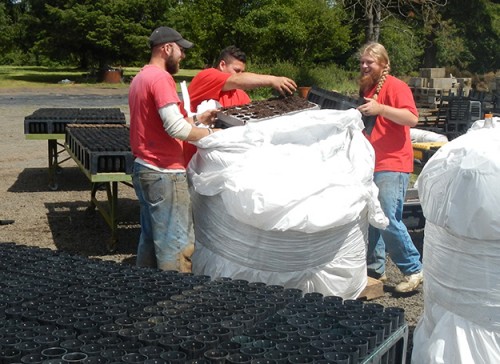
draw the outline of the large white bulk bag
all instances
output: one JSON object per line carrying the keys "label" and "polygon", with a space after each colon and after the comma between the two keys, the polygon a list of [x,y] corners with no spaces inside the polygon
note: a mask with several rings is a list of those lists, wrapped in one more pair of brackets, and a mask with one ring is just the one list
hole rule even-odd
{"label": "large white bulk bag", "polygon": [[384,228],[387,223],[377,199],[378,190],[373,183],[374,151],[361,132],[363,126],[359,112],[353,109],[347,111],[325,110],[310,110],[227,129],[197,142],[198,151],[187,168],[191,186],[195,226],[196,247],[193,259],[193,273],[209,275],[213,278],[224,276],[300,288],[307,292],[314,291],[354,298],[361,292],[366,284],[366,269],[365,250],[368,222]]}
{"label": "large white bulk bag", "polygon": [[426,220],[423,261],[424,269],[424,312],[415,330],[412,357],[412,363],[418,364],[443,363],[500,363],[500,188],[500,128],[474,128],[464,135],[443,146],[425,165],[417,181],[421,204]]}

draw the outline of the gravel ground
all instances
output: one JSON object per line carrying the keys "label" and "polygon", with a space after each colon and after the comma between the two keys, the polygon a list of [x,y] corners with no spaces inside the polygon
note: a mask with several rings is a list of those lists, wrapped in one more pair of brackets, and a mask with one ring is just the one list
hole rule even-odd
{"label": "gravel ground", "polygon": [[[0,161],[0,190],[1,208],[0,219],[11,219],[16,221],[12,224],[0,226],[0,243],[12,242],[29,246],[56,249],[89,257],[120,262],[127,264],[134,264],[136,246],[140,229],[138,221],[139,212],[137,201],[133,189],[123,184],[119,184],[119,228],[117,233],[118,243],[116,251],[110,253],[107,248],[110,238],[110,229],[98,212],[87,210],[90,199],[90,183],[71,158],[61,164],[61,173],[57,176],[59,188],[56,192],[48,188],[48,157],[46,140],[26,140],[24,133],[24,117],[43,107],[119,107],[129,120],[129,112],[127,102],[127,89],[122,87],[96,88],[81,88],[76,85],[67,85],[47,89],[0,90],[0,126],[3,138],[0,148],[2,157]],[[389,279],[384,288],[384,296],[372,301],[388,306],[397,306],[405,309],[407,321],[410,327],[409,353],[411,349],[411,335],[420,315],[423,311],[423,297],[421,288],[415,294],[399,295],[393,291],[402,276],[389,260],[388,273]],[[423,233],[422,229],[410,232],[418,248],[422,249]],[[67,155],[61,151],[59,161],[66,159]],[[97,196],[104,198],[104,191],[100,191]]]}

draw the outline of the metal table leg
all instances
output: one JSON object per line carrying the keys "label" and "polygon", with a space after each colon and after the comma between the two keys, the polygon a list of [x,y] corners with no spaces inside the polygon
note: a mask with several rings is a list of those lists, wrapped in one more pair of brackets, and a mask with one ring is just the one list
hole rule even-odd
{"label": "metal table leg", "polygon": [[[60,161],[59,160],[59,154],[64,153],[65,149],[63,144],[58,143],[57,139],[48,139],[48,159],[49,189],[53,191],[58,190],[58,186],[57,175],[61,173],[62,169],[60,166],[62,163],[72,158],[68,157]],[[58,150],[58,146],[62,147],[62,149]]]}
{"label": "metal table leg", "polygon": [[[115,251],[117,246],[117,239],[116,235],[117,231],[117,216],[116,218],[118,199],[118,182],[113,181],[111,182],[93,182],[91,192],[91,201],[88,210],[91,211],[97,209],[111,229],[111,239],[107,246],[108,250],[111,252]],[[99,201],[96,196],[97,192],[101,186],[104,186],[106,191],[107,201]]]}
{"label": "metal table leg", "polygon": [[49,166],[48,170],[49,176],[49,188],[54,191],[58,189],[58,184],[56,178],[56,170],[58,163],[57,140],[48,139],[48,160]]}

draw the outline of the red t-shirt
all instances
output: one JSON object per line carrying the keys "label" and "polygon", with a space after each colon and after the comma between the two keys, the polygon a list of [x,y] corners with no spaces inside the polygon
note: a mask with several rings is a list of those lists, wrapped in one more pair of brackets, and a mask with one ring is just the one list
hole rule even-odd
{"label": "red t-shirt", "polygon": [[[374,127],[370,135],[365,135],[373,146],[375,153],[375,172],[383,171],[387,171],[411,173],[413,170],[414,157],[410,134],[410,127],[397,124],[379,115],[376,120]],[[411,91],[407,84],[389,74],[379,94],[377,101],[381,104],[391,106],[398,108],[405,108],[409,110],[414,114],[418,116],[418,111]],[[365,96],[370,97],[374,96],[375,88]]]}
{"label": "red t-shirt", "polygon": [[133,155],[157,167],[169,169],[185,169],[188,162],[185,158],[183,144],[181,140],[172,137],[165,131],[162,120],[158,112],[160,108],[168,104],[173,103],[180,105],[180,100],[177,93],[174,79],[168,72],[153,65],[146,65],[133,79],[130,85],[129,94],[130,120],[130,142]]}
{"label": "red t-shirt", "polygon": [[[188,86],[188,90],[191,106],[191,111],[196,112],[198,105],[207,100],[216,100],[224,107],[236,106],[246,104],[251,102],[250,97],[243,90],[237,89],[226,91],[222,91],[223,86],[231,74],[222,72],[214,68],[209,68],[199,72],[192,80]],[[186,160],[190,160],[196,151],[196,147],[189,143],[185,143],[186,156]]]}
{"label": "red t-shirt", "polygon": [[251,102],[251,100],[245,91],[237,89],[226,91],[222,91],[223,86],[231,74],[222,72],[214,68],[208,68],[200,72],[193,78],[188,87],[191,105],[191,111],[195,113],[199,104],[206,100],[216,100],[224,107],[236,106],[246,104]]}

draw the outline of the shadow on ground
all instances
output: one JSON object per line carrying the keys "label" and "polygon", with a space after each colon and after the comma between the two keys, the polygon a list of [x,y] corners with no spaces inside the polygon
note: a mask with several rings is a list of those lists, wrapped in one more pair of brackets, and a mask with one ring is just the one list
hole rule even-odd
{"label": "shadow on ground", "polygon": [[113,247],[112,230],[98,210],[89,209],[89,201],[80,201],[45,203],[47,210],[47,218],[55,246],[60,250],[85,256],[105,256],[111,254],[135,254],[140,231],[139,216],[139,209],[137,200],[123,198],[118,200],[119,210],[117,215],[116,246]]}
{"label": "shadow on ground", "polygon": [[[28,192],[41,192],[54,191],[49,185],[49,175],[48,168],[25,168],[18,176],[15,182],[8,189],[9,192],[19,193]],[[57,188],[55,191],[83,191],[91,189],[91,184],[88,179],[77,166],[73,167],[61,168],[55,177],[57,182]]]}

